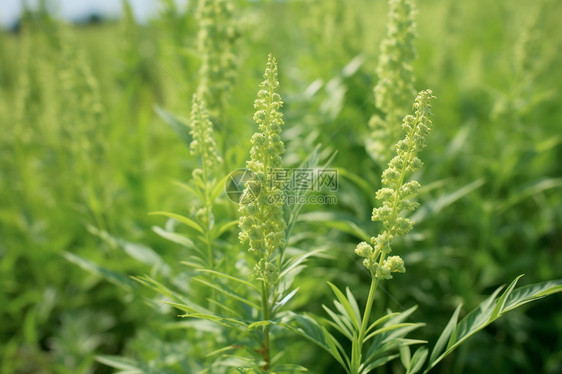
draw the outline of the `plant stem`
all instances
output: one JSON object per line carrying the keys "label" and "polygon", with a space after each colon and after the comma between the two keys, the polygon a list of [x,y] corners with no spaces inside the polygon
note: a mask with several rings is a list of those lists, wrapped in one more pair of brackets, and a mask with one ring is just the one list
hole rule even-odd
{"label": "plant stem", "polygon": [[380,279],[375,278],[374,274],[371,274],[371,283],[367,301],[365,307],[364,313],[361,324],[358,334],[352,342],[352,352],[351,373],[355,374],[359,373],[359,368],[361,364],[362,358],[362,353],[363,341],[365,337],[368,327],[369,319],[371,312],[374,300],[375,293]]}
{"label": "plant stem", "polygon": [[[265,325],[263,333],[264,333],[264,337],[262,349],[262,357],[264,358],[265,364],[262,368],[269,373],[270,363],[270,348],[269,329],[269,325]],[[270,314],[269,305],[268,301],[269,289],[265,281],[262,281],[262,306],[263,320],[267,322],[270,318]]]}

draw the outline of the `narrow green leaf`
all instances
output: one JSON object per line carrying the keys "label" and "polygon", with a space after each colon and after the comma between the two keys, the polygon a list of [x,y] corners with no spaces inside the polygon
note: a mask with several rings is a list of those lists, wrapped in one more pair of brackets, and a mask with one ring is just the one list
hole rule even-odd
{"label": "narrow green leaf", "polygon": [[203,201],[204,197],[199,189],[194,189],[191,185],[184,183],[180,181],[174,181],[173,184],[181,188],[186,191],[191,195],[196,196],[202,201]]}
{"label": "narrow green leaf", "polygon": [[159,282],[147,276],[133,276],[130,278],[136,281],[164,296],[170,300],[178,300],[193,307],[196,307],[196,305],[189,302],[185,299],[179,294],[175,291],[171,289]]}
{"label": "narrow green leaf", "polygon": [[268,320],[266,321],[258,321],[253,323],[248,326],[248,330],[252,330],[257,328],[267,326],[272,324],[272,322]]}
{"label": "narrow green leaf", "polygon": [[425,347],[421,347],[416,350],[416,351],[413,356],[406,374],[414,374],[418,372],[422,369],[423,365],[424,364],[428,354],[428,349]]}
{"label": "narrow green leaf", "polygon": [[241,302],[257,310],[261,310],[261,307],[254,303],[238,295],[233,292],[226,290],[224,286],[220,287],[216,285],[199,278],[193,278],[193,281],[200,283],[216,290],[224,295]]}
{"label": "narrow green leaf", "polygon": [[207,354],[206,353],[206,357],[210,357],[223,353],[238,349],[237,347],[232,345],[228,345],[228,346],[218,349]]}
{"label": "narrow green leaf", "polygon": [[280,274],[280,278],[284,278],[284,277],[298,266],[305,262],[309,257],[314,256],[324,251],[323,249],[315,249],[317,250],[307,251],[300,255],[292,257],[287,261],[283,264],[281,273]]}
{"label": "narrow green leaf", "polygon": [[202,264],[200,263],[188,261],[180,261],[180,264],[182,264],[193,268],[196,269],[204,268]]}
{"label": "narrow green leaf", "polygon": [[219,237],[227,231],[231,229],[233,227],[237,227],[238,223],[238,220],[233,220],[235,221],[230,221],[221,225],[221,226],[216,229],[216,237]]}
{"label": "narrow green leaf", "polygon": [[345,336],[351,341],[353,338],[353,327],[348,319],[343,319],[325,305],[322,305],[323,309],[328,313],[332,320],[333,321],[327,320],[328,323]]}
{"label": "narrow green leaf", "polygon": [[399,350],[401,363],[403,364],[404,368],[409,369],[411,360],[411,353],[410,349],[408,345],[402,345],[404,346],[400,346]]}
{"label": "narrow green leaf", "polygon": [[394,355],[390,355],[384,356],[372,362],[371,362],[363,368],[360,369],[360,373],[363,374],[371,373],[373,369],[382,366],[387,363],[393,360],[399,356],[399,354],[392,354]]}
{"label": "narrow green leaf", "polygon": [[555,293],[562,292],[562,279],[558,280],[554,280],[525,286],[515,289],[508,298],[505,305],[503,313],[507,312],[529,302],[542,298]]}
{"label": "narrow green leaf", "polygon": [[288,301],[292,299],[295,294],[297,293],[299,288],[296,288],[284,297],[278,302],[275,303],[273,309],[275,311],[276,311],[283,307]]}
{"label": "narrow green leaf", "polygon": [[346,287],[346,293],[347,299],[349,302],[352,308],[359,323],[361,324],[362,320],[361,313],[357,302],[355,298],[348,287]]}
{"label": "narrow green leaf", "polygon": [[401,329],[405,327],[415,327],[411,329],[420,327],[426,325],[423,323],[398,323],[400,324],[389,325],[391,326],[386,326],[373,332],[365,337],[363,341],[364,342],[366,342],[377,335],[398,329]]}
{"label": "narrow green leaf", "polygon": [[[472,311],[461,321],[457,325],[454,331],[451,335],[446,351],[436,358],[432,354],[428,368],[423,372],[426,373],[461,344],[473,335],[507,312],[520,306],[527,303],[557,292],[562,292],[562,279],[559,280],[544,282],[522,287],[505,293],[506,299],[497,299],[497,296],[503,287],[498,288],[495,292],[476,308]],[[495,313],[499,304],[499,312],[492,318]]]}
{"label": "narrow green leaf", "polygon": [[169,212],[155,211],[157,212],[150,212],[149,215],[160,215],[175,219],[196,230],[202,234],[206,233],[205,232],[203,228],[197,223],[191,219],[181,215]]}
{"label": "narrow green leaf", "polygon": [[413,339],[397,338],[388,340],[384,339],[380,339],[378,343],[376,342],[369,347],[366,357],[364,362],[367,363],[392,354],[398,349],[403,346],[407,345],[422,344],[427,344],[427,341]]}
{"label": "narrow green leaf", "polygon": [[143,371],[136,365],[138,365],[133,359],[117,356],[104,355],[100,355],[95,357],[95,360],[105,365],[112,367],[116,369],[124,370],[128,370],[129,373],[134,373],[143,374]]}
{"label": "narrow green leaf", "polygon": [[[227,326],[231,327],[236,326],[240,327],[241,326],[247,328],[249,326],[245,321],[233,318],[227,317],[222,316],[214,314],[198,313],[189,313],[184,315],[180,315],[180,317],[187,318],[195,318],[207,320]],[[174,304],[169,304],[172,305]]]}
{"label": "narrow green leaf", "polygon": [[366,332],[367,333],[368,333],[375,327],[381,324],[383,324],[387,321],[396,316],[400,314],[399,312],[394,312],[396,313],[391,313],[379,318],[370,325]]}
{"label": "narrow green leaf", "polygon": [[288,316],[289,323],[282,322],[278,324],[305,338],[321,347],[329,353],[346,369],[349,367],[349,359],[345,353],[345,350],[329,332],[311,317],[296,314],[291,312]]}
{"label": "narrow green leaf", "polygon": [[193,241],[184,235],[166,230],[162,228],[157,226],[153,226],[152,229],[155,233],[165,239],[175,243],[183,246],[187,248],[195,250],[199,254],[203,255],[203,252],[195,245]]}
{"label": "narrow green leaf", "polygon": [[230,176],[230,174],[225,176],[218,181],[212,186],[210,196],[210,201],[213,202],[225,191],[225,186],[226,182]]}
{"label": "narrow green leaf", "polygon": [[245,280],[235,277],[231,275],[214,270],[210,269],[202,268],[197,268],[196,270],[197,272],[214,274],[222,278],[231,280],[250,288],[254,289],[255,290],[259,290],[256,286],[249,282]]}
{"label": "narrow green leaf", "polygon": [[228,312],[229,316],[240,318],[238,319],[243,319],[243,316],[238,312],[231,308],[227,306],[223,303],[215,299],[211,298],[206,298],[207,301],[211,304],[213,304],[219,307],[221,309],[217,309],[218,313],[222,314],[226,314],[223,312]]}
{"label": "narrow green leaf", "polygon": [[360,327],[361,321],[360,323],[360,318],[358,319],[350,303],[345,296],[336,286],[329,282],[328,283],[338,300],[344,308],[346,316],[348,317],[353,324],[356,330],[358,332]]}
{"label": "narrow green leaf", "polygon": [[437,341],[434,347],[430,357],[430,362],[434,361],[440,353],[444,350],[445,346],[455,327],[457,323],[459,314],[462,307],[461,303],[455,310],[451,318],[443,331]]}
{"label": "narrow green leaf", "polygon": [[523,275],[523,274],[516,277],[504,292],[500,298],[498,299],[490,317],[489,322],[493,322],[495,319],[499,318],[500,314],[504,307],[507,300],[507,299],[513,290],[518,281]]}

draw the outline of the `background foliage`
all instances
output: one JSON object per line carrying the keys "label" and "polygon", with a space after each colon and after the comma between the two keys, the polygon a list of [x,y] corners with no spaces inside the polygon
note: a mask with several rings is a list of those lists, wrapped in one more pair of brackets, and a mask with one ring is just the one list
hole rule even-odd
{"label": "background foliage", "polygon": [[[98,355],[123,355],[122,368],[140,367],[146,372],[197,372],[205,367],[205,355],[214,344],[215,328],[201,321],[177,320],[177,311],[129,276],[146,274],[166,282],[173,294],[182,294],[192,274],[180,262],[190,255],[180,237],[166,241],[159,233],[188,231],[147,212],[162,210],[194,215],[194,197],[173,182],[189,183],[196,161],[168,124],[189,116],[191,99],[200,78],[194,1],[183,10],[163,0],[161,14],[147,25],[137,25],[126,10],[122,21],[88,25],[66,25],[43,12],[27,13],[17,32],[0,33],[0,335],[0,373],[105,373],[114,370],[94,359]],[[401,312],[418,303],[415,320],[428,322],[422,330],[435,341],[460,301],[469,311],[500,285],[525,272],[521,285],[562,277],[562,151],[560,85],[562,78],[562,39],[558,19],[562,11],[560,2],[425,0],[417,2],[418,58],[412,62],[418,90],[430,87],[438,98],[433,104],[433,130],[423,155],[425,166],[417,177],[423,186],[414,232],[398,243],[408,271],[387,285],[375,308],[380,315],[386,308]],[[285,124],[285,165],[298,166],[321,142],[323,158],[337,150],[332,166],[341,170],[337,206],[306,206],[298,226],[300,250],[325,249],[324,257],[313,258],[294,282],[300,288],[290,308],[321,314],[332,298],[327,281],[352,289],[355,295],[366,295],[369,279],[352,251],[359,239],[350,226],[372,233],[379,227],[369,220],[382,168],[364,151],[369,119],[376,112],[373,88],[377,83],[376,66],[387,13],[387,2],[362,0],[248,1],[234,1],[233,18],[238,22],[236,81],[220,119],[227,131],[214,130],[224,161],[224,174],[244,165],[254,130],[252,105],[268,52],[278,57]],[[562,317],[559,294],[512,313],[477,335],[434,369],[441,373],[562,372]],[[288,335],[276,347],[287,347],[285,360],[298,362],[321,374],[335,363],[315,347]],[[237,241],[234,229],[215,239],[226,246]],[[237,208],[226,204],[217,209],[227,211]],[[398,361],[386,370],[400,369]]]}

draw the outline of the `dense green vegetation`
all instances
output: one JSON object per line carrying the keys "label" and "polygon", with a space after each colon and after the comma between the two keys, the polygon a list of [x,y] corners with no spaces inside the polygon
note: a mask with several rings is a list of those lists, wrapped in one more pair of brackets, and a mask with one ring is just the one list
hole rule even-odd
{"label": "dense green vegetation", "polygon": [[[217,314],[244,313],[259,322],[258,308],[245,308],[220,291],[231,288],[259,304],[260,284],[251,273],[257,258],[238,239],[238,205],[229,200],[222,190],[228,173],[246,166],[257,130],[254,104],[269,53],[277,58],[283,119],[284,168],[324,166],[338,170],[337,204],[308,204],[285,207],[291,232],[283,261],[310,255],[298,274],[278,287],[264,281],[265,289],[285,295],[299,288],[282,310],[329,318],[322,305],[332,308],[332,283],[343,291],[349,287],[363,311],[372,275],[354,251],[358,243],[382,231],[382,224],[370,220],[389,156],[373,153],[376,125],[409,115],[417,92],[432,89],[432,129],[419,156],[425,165],[412,175],[422,186],[415,200],[421,204],[409,217],[416,222],[413,231],[392,243],[408,270],[377,287],[371,322],[390,311],[407,314],[418,305],[407,321],[423,322],[407,338],[428,340],[430,353],[458,304],[463,304],[459,320],[499,288],[524,273],[517,287],[562,278],[562,107],[559,92],[562,79],[562,35],[558,30],[562,4],[556,1],[416,1],[414,45],[398,45],[409,66],[381,66],[381,51],[392,54],[392,46],[381,47],[389,20],[387,2],[366,0],[214,1],[190,2],[186,9],[176,8],[173,1],[161,0],[162,12],[147,25],[136,25],[125,2],[122,20],[92,25],[68,25],[42,12],[26,14],[18,31],[0,35],[0,373],[74,373],[137,373],[260,372],[235,369],[266,358],[253,339],[271,333],[271,357],[283,352],[278,365],[301,365],[314,373],[341,372],[335,359],[299,334],[289,315],[280,310],[276,324],[253,326],[247,337],[204,319],[180,318],[194,302]],[[434,367],[435,373],[562,373],[562,297],[558,294],[514,310],[477,334]],[[193,142],[193,120],[211,122],[220,162],[209,162]],[[407,105],[398,100],[391,109],[379,96],[402,81]],[[403,372],[404,354],[375,372]],[[213,273],[201,271],[202,266],[247,281],[257,289]],[[401,137],[399,126],[387,149]],[[342,343],[346,339],[326,324]]]}

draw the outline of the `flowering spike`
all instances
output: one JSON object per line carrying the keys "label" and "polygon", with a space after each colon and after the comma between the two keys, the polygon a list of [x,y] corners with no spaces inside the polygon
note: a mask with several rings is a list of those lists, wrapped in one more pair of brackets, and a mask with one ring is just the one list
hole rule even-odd
{"label": "flowering spike", "polygon": [[379,83],[375,88],[375,105],[382,112],[382,116],[374,115],[368,123],[372,130],[371,136],[367,141],[367,150],[375,160],[381,164],[386,163],[390,157],[391,145],[397,141],[400,132],[399,124],[403,114],[407,109],[416,92],[414,86],[415,80],[411,63],[416,58],[416,50],[414,44],[416,38],[415,9],[411,0],[389,0],[389,21],[387,27],[387,37],[382,41],[377,70]]}
{"label": "flowering spike", "polygon": [[433,97],[431,89],[419,93],[414,104],[414,116],[409,115],[404,118],[404,129],[406,133],[404,139],[399,141],[395,148],[397,155],[389,162],[388,167],[382,174],[383,187],[377,191],[376,196],[377,200],[381,201],[381,206],[373,209],[372,220],[383,222],[383,232],[371,239],[371,245],[363,242],[358,245],[355,251],[359,256],[366,258],[363,262],[376,279],[388,279],[392,278],[391,272],[405,272],[403,260],[398,256],[385,257],[391,252],[391,243],[394,237],[404,235],[412,229],[414,223],[409,219],[399,215],[401,211],[406,210],[411,211],[417,208],[418,204],[408,199],[416,195],[420,188],[420,184],[416,181],[405,182],[407,172],[417,171],[421,166],[421,162],[416,156],[425,146],[425,137],[430,132],[431,121],[429,117],[431,113],[430,101]]}
{"label": "flowering spike", "polygon": [[211,168],[216,164],[222,162],[217,149],[216,144],[212,136],[213,130],[212,124],[209,118],[209,115],[205,108],[205,104],[203,100],[194,95],[193,95],[191,116],[190,125],[191,128],[190,133],[193,139],[190,145],[191,154],[201,157],[202,166],[203,170]]}
{"label": "flowering spike", "polygon": [[238,36],[237,27],[234,22],[232,5],[233,1],[223,0],[199,0],[198,11],[199,30],[198,35],[198,51],[201,58],[201,64],[199,75],[201,80],[196,93],[208,103],[210,112],[213,117],[220,117],[226,104],[230,92],[236,77],[236,57],[232,49]]}
{"label": "flowering spike", "polygon": [[275,58],[270,53],[267,63],[263,81],[254,104],[256,110],[254,119],[258,125],[259,132],[253,135],[250,159],[247,163],[247,168],[253,172],[252,178],[247,184],[240,201],[239,213],[240,213],[239,226],[241,230],[239,237],[242,243],[249,242],[250,250],[258,256],[258,261],[255,270],[259,279],[271,284],[277,280],[278,270],[275,264],[269,260],[276,249],[284,245],[286,224],[283,217],[283,209],[281,201],[277,198],[281,192],[277,186],[267,182],[266,176],[273,169],[281,167],[281,155],[284,151],[284,145],[279,136],[283,122],[282,113],[278,111],[282,106],[281,96],[276,92],[279,86],[277,78],[277,66]]}

